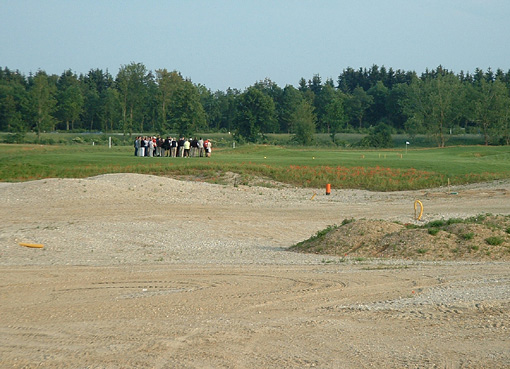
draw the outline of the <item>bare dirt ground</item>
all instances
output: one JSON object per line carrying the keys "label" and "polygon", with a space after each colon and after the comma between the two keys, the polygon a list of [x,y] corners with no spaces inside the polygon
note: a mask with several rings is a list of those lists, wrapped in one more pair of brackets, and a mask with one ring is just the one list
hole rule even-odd
{"label": "bare dirt ground", "polygon": [[[413,259],[360,259],[289,252],[287,248],[332,224],[340,224],[345,218],[414,222],[414,201],[419,199],[425,208],[422,222],[488,213],[510,215],[510,181],[420,191],[385,193],[333,189],[329,197],[322,189],[270,188],[211,184],[140,175],[115,174],[79,180],[52,179],[16,184],[0,183],[0,210],[4,214],[0,227],[0,368],[365,368],[510,368],[510,263],[501,260],[425,261]],[[42,249],[22,247],[19,242],[44,244]]]}

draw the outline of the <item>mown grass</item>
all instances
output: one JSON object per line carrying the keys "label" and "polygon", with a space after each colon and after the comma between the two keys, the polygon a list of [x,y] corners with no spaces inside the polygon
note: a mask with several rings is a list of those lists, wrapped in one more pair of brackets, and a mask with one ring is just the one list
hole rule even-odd
{"label": "mown grass", "polygon": [[323,188],[329,182],[333,189],[352,188],[387,191],[429,188],[450,184],[454,185],[510,178],[510,147],[496,147],[474,146],[402,151],[396,150],[355,150],[304,148],[290,148],[277,146],[247,145],[236,148],[214,149],[212,158],[141,158],[133,156],[133,147],[112,147],[85,145],[58,146],[28,145],[0,145],[0,181],[14,182],[56,177],[63,178],[82,178],[101,174],[122,172],[171,176],[195,176],[203,180],[213,180],[228,171],[246,175],[260,176],[301,187]]}

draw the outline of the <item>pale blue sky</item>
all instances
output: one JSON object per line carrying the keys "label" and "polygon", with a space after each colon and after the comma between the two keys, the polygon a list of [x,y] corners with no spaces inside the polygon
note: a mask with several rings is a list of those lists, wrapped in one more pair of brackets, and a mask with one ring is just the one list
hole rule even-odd
{"label": "pale blue sky", "polygon": [[243,89],[267,77],[282,87],[288,84],[297,86],[300,78],[311,79],[314,74],[335,80],[346,67],[369,67],[376,65],[420,72],[442,65],[458,74],[461,70],[473,72],[475,67],[510,70],[510,0],[504,0],[296,0],[292,1],[268,0],[167,0],[123,0],[0,0],[0,66],[20,71],[26,75],[39,69],[59,75],[68,68],[79,74],[97,68],[107,70],[115,77],[121,66],[134,62],[143,63],[150,71],[162,68],[181,71],[182,75],[213,90],[224,90],[229,87]]}

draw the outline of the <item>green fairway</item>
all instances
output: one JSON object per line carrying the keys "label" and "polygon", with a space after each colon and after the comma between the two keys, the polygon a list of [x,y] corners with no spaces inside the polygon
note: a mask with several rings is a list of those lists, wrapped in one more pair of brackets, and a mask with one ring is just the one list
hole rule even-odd
{"label": "green fairway", "polygon": [[504,146],[495,147],[477,146],[455,147],[440,149],[398,150],[356,150],[301,148],[291,148],[276,146],[249,145],[232,148],[215,149],[211,158],[163,158],[135,157],[132,147],[113,147],[85,145],[53,146],[27,145],[0,145],[0,181],[23,181],[46,178],[81,178],[100,174],[125,172],[172,176],[194,176],[203,180],[213,181],[227,171],[238,173],[244,178],[259,176],[303,187],[322,187],[329,183],[335,188],[358,188],[388,191],[426,188],[447,185],[449,180],[451,185],[479,182],[510,177],[510,147]]}

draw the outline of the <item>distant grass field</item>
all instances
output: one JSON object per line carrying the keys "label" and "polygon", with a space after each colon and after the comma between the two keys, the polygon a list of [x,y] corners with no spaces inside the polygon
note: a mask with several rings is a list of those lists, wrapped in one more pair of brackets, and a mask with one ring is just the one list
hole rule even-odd
{"label": "distant grass field", "polygon": [[328,182],[334,188],[355,188],[388,191],[417,189],[444,186],[449,183],[454,185],[487,181],[497,179],[510,178],[510,147],[462,146],[439,149],[420,149],[366,150],[349,150],[334,148],[292,148],[270,145],[245,145],[235,148],[215,148],[211,158],[147,158],[134,157],[133,147],[115,146],[110,149],[106,146],[93,145],[12,145],[2,144],[0,148],[0,181],[8,182],[25,181],[46,178],[82,178],[101,174],[125,172],[171,176],[193,176],[202,180],[213,181],[227,171],[238,173],[244,178],[258,176],[302,187],[323,188]]}
{"label": "distant grass field", "polygon": [[[16,143],[58,145],[93,144],[107,146],[111,138],[113,146],[130,146],[135,136],[140,135],[154,135],[156,132],[134,133],[130,136],[119,133],[73,132],[52,132],[42,133],[38,138],[34,132],[29,132],[24,135],[21,141],[16,140],[18,136],[14,134],[4,132],[0,132],[0,143]],[[315,134],[315,141],[314,145],[318,147],[330,147],[351,148],[356,146],[368,133],[344,133],[336,133],[336,144],[332,142],[330,135],[325,133],[319,133]],[[421,148],[434,147],[437,145],[433,138],[423,135],[417,135],[412,138],[404,134],[393,134],[392,137],[393,148],[400,148],[405,147],[405,142],[410,142],[412,148]],[[453,134],[446,136],[448,146],[469,145],[481,145],[485,142],[480,134]],[[196,136],[207,138],[214,140],[216,147],[232,147],[234,136],[226,132],[217,132],[215,133],[197,133]],[[266,134],[263,140],[265,144],[281,146],[288,146],[292,145],[293,134],[277,133],[279,134]],[[178,136],[174,133],[168,134],[173,137]]]}

